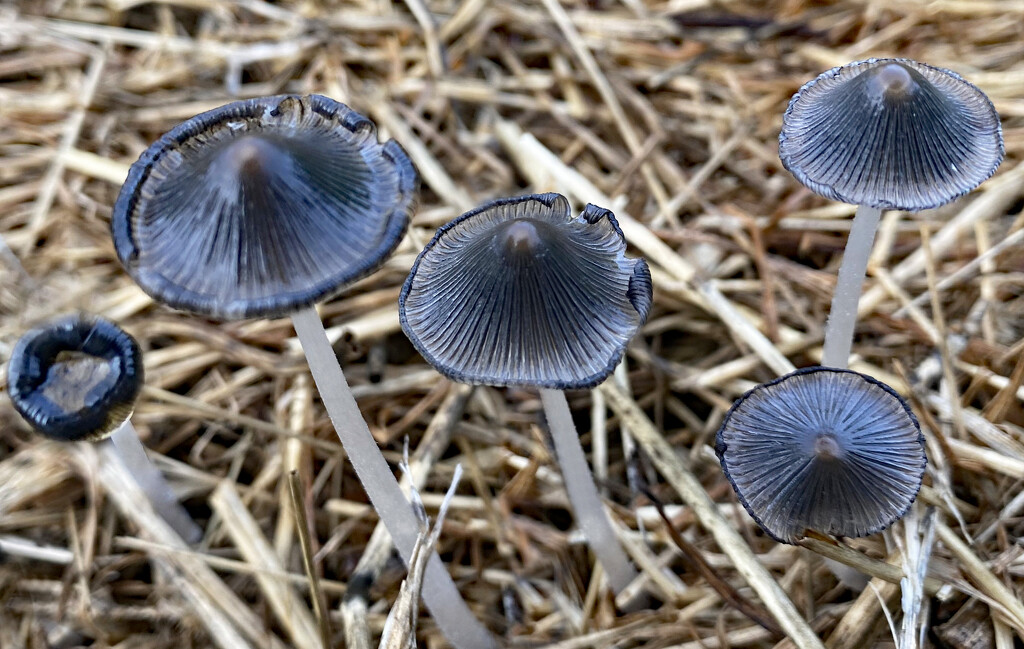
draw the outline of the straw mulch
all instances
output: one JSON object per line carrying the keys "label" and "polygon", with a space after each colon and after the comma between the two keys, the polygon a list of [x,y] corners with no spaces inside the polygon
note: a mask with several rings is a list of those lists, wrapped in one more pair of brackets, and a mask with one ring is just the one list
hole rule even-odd
{"label": "straw mulch", "polygon": [[[0,407],[0,647],[212,647],[209,619],[233,625],[249,647],[318,647],[322,619],[334,646],[344,646],[346,620],[374,646],[406,570],[386,553],[370,586],[350,581],[377,523],[320,404],[287,320],[217,324],[156,306],[127,277],[114,257],[107,220],[127,166],[160,134],[187,117],[237,98],[287,92],[327,94],[369,116],[410,153],[422,176],[421,203],[408,238],[384,268],[323,306],[322,313],[372,431],[396,467],[405,441],[427,478],[421,492],[432,515],[460,463],[466,472],[444,526],[439,548],[476,614],[509,646],[690,648],[795,646],[738,611],[730,585],[755,615],[776,604],[756,595],[733,559],[751,548],[830,649],[893,645],[883,606],[898,630],[903,611],[895,579],[931,554],[922,610],[912,614],[930,647],[1020,647],[1024,512],[1024,254],[1020,246],[1024,181],[1024,4],[1016,0],[864,2],[644,0],[562,2],[547,0],[266,1],[262,0],[8,0],[0,5],[0,223],[7,246],[0,285],[0,358],[26,328],[48,316],[78,310],[107,315],[140,338],[149,382],[132,421],[207,533],[197,548],[152,536],[92,446],[52,444],[34,437],[3,397]],[[778,162],[776,139],[787,100],[802,83],[835,64],[886,54],[904,56],[956,70],[987,92],[1004,119],[1007,158],[997,175],[969,196],[940,210],[884,216],[863,300],[853,367],[890,383],[909,398],[929,440],[930,470],[912,522],[864,539],[783,547],[764,536],[738,505],[708,445],[730,403],[748,387],[820,358],[823,326],[853,207],[825,202],[798,185]],[[655,301],[649,322],[631,348],[618,387],[569,394],[579,428],[633,556],[644,568],[644,581],[614,601],[574,527],[533,390],[465,389],[442,380],[413,351],[399,328],[396,295],[416,254],[437,226],[486,200],[529,191],[556,191],[615,209],[655,276]],[[315,614],[287,479],[294,469],[310,528],[316,580],[327,616]],[[691,472],[719,507],[699,510],[681,496]],[[713,516],[739,531],[742,547],[723,548],[708,531]],[[425,612],[416,631],[421,647],[446,646]],[[822,552],[876,576],[866,589],[857,572],[828,566]],[[650,498],[654,497],[689,548],[681,550]],[[678,452],[667,459],[655,452],[666,440]]]}

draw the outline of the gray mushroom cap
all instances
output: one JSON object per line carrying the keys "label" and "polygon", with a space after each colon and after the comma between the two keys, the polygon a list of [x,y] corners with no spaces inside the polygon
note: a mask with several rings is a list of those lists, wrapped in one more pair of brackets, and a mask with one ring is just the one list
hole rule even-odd
{"label": "gray mushroom cap", "polygon": [[127,271],[146,293],[169,306],[221,319],[285,315],[331,296],[345,285],[377,269],[401,240],[413,209],[417,177],[409,158],[395,141],[379,144],[373,123],[341,103],[325,97],[284,95],[238,101],[199,115],[175,127],[146,150],[131,169],[114,208],[111,227],[116,251]]}
{"label": "gray mushroom cap", "polygon": [[855,538],[883,530],[906,513],[919,491],[926,465],[924,442],[917,420],[903,400],[890,387],[864,374],[840,369],[811,366],[754,388],[738,399],[725,418],[716,438],[716,451],[726,475],[746,510],[773,539],[791,544],[808,530]]}
{"label": "gray mushroom cap", "polygon": [[653,297],[650,273],[644,260],[625,257],[626,242],[611,211],[588,204],[579,218],[572,218],[568,201],[560,194],[541,194],[493,201],[444,225],[419,256],[400,294],[400,317],[404,331],[423,356],[443,374],[460,382],[501,386],[531,386],[561,389],[591,387],[607,378],[621,358],[627,344],[645,320]]}
{"label": "gray mushroom cap", "polygon": [[994,173],[1004,156],[1000,119],[987,95],[954,72],[907,59],[870,59],[837,67],[808,82],[794,95],[784,116],[778,151],[783,164],[805,187],[832,200],[884,209],[916,211],[941,206],[970,191]]}

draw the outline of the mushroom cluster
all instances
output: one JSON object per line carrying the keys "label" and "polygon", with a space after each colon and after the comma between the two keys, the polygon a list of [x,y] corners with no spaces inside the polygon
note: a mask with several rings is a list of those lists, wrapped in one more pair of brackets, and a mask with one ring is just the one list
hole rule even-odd
{"label": "mushroom cluster", "polygon": [[[383,266],[405,236],[416,205],[418,175],[407,153],[393,140],[381,142],[372,121],[326,96],[289,94],[237,101],[191,118],[160,137],[134,162],[112,210],[111,233],[117,256],[132,279],[151,297],[169,307],[215,320],[290,317],[328,414],[356,474],[404,561],[412,562],[422,525],[364,421],[315,306]],[[971,191],[995,172],[1005,154],[999,117],[985,93],[953,72],[906,59],[869,59],[831,69],[801,87],[787,107],[778,143],[781,162],[803,185],[825,198],[857,205],[825,332],[822,366],[805,368],[750,389],[727,412],[715,439],[716,456],[744,508],[772,539],[793,544],[809,531],[854,538],[883,530],[909,510],[921,486],[927,463],[922,428],[898,392],[874,378],[848,369],[860,292],[881,210],[917,211],[939,207]],[[418,255],[397,299],[401,328],[426,362],[454,381],[476,385],[537,388],[575,519],[617,594],[639,578],[598,492],[564,392],[594,388],[614,371],[651,311],[653,284],[646,260],[628,257],[625,237],[612,211],[588,203],[577,217],[562,194],[543,193],[492,200],[442,226]],[[10,397],[17,411],[42,435],[65,442],[111,440],[161,516],[187,541],[198,541],[202,533],[149,458],[129,420],[143,382],[142,355],[137,341],[110,321],[81,315],[62,318],[26,333],[13,349],[7,375]],[[443,633],[455,649],[493,649],[498,642],[471,612],[437,554],[430,554],[421,593]]]}

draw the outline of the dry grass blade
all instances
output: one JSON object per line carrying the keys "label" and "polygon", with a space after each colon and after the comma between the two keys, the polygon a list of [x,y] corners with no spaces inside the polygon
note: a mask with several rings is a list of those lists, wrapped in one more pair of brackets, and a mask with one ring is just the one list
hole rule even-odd
{"label": "dry grass blade", "polygon": [[310,588],[316,618],[320,632],[321,646],[327,648],[332,646],[330,620],[326,606],[324,594],[321,588],[314,557],[310,536],[309,523],[305,515],[306,508],[302,493],[302,487],[298,471],[292,471],[288,473],[289,488],[293,510],[295,515],[303,562]]}
{"label": "dry grass blade", "polygon": [[48,215],[58,192],[61,177],[65,167],[65,155],[74,148],[83,126],[87,111],[97,91],[108,57],[105,51],[95,51],[86,74],[86,80],[79,100],[79,104],[66,122],[60,145],[43,181],[43,185],[37,198],[28,225],[28,236],[25,241],[24,253],[36,245],[36,238],[44,226]]}
{"label": "dry grass blade", "polygon": [[922,645],[921,638],[923,633],[922,612],[926,611],[927,603],[923,598],[923,585],[931,555],[934,538],[934,522],[936,514],[935,509],[929,508],[922,517],[915,506],[904,518],[903,524],[904,536],[900,544],[898,535],[896,539],[901,547],[905,578],[901,580],[903,617],[898,645],[902,649],[916,649]]}
{"label": "dry grass blade", "polygon": [[[418,604],[427,562],[437,543],[442,531],[445,517],[462,475],[461,465],[456,465],[451,484],[442,503],[432,527],[428,528],[426,523],[418,538],[413,554],[413,558],[409,561],[409,573],[407,579],[403,580],[399,595],[385,623],[379,649],[411,649],[416,646],[415,635],[418,613]],[[414,501],[419,497],[414,489],[413,494]]]}
{"label": "dry grass blade", "polygon": [[62,455],[56,444],[49,443],[29,447],[0,461],[0,517],[21,508],[62,484],[70,477],[71,473],[67,460]]}
{"label": "dry grass blade", "polygon": [[[810,535],[798,541],[799,545],[822,556],[852,567],[867,575],[894,584],[899,585],[904,576],[902,569],[898,566],[869,557],[847,546],[833,540],[814,535]],[[942,582],[933,578],[925,578],[924,583],[924,592],[929,595],[938,595],[945,586]]]}
{"label": "dry grass blade", "polygon": [[278,579],[270,573],[285,572],[273,548],[231,484],[225,480],[213,493],[210,500],[211,505],[222,521],[225,531],[247,562],[270,571],[257,573],[257,580],[268,603],[294,643],[299,647],[321,648],[321,635],[306,604],[290,583]]}
{"label": "dry grass blade", "polygon": [[651,500],[662,519],[671,539],[683,554],[687,561],[708,583],[725,600],[753,621],[765,629],[775,634],[782,635],[782,631],[772,618],[770,614],[744,597],[726,581],[719,577],[715,570],[706,562],[697,548],[683,538],[667,515],[661,502],[648,491],[645,495]]}
{"label": "dry grass blade", "polygon": [[[249,611],[205,564],[188,554],[188,547],[153,509],[148,499],[123,466],[110,445],[102,445],[101,450],[102,455],[97,475],[107,494],[116,504],[120,512],[138,526],[141,535],[149,540],[186,552],[171,557],[155,559],[159,565],[163,565],[169,580],[179,588],[181,593],[189,602],[193,611],[208,629],[213,640],[221,649],[249,649],[253,646],[242,635],[243,628],[250,633],[257,632],[262,627]],[[239,621],[249,626],[238,626]]]}
{"label": "dry grass blade", "polygon": [[876,578],[871,580],[839,622],[825,643],[828,649],[857,649],[870,646],[879,620],[883,615],[883,607],[889,608],[897,601],[900,591],[899,586]]}
{"label": "dry grass blade", "polygon": [[1004,608],[1002,613],[1008,616],[1007,623],[1014,627],[1020,636],[1024,638],[1024,602],[1005,586],[964,542],[942,521],[936,521],[937,538],[956,556],[968,577],[978,586],[980,590]]}

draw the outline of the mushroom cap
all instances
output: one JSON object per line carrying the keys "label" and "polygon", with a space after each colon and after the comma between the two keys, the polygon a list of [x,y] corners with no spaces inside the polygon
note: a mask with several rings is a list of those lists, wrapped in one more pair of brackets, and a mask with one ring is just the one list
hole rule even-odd
{"label": "mushroom cap", "polygon": [[646,319],[652,300],[651,278],[645,260],[625,257],[626,241],[611,211],[588,204],[578,218],[572,217],[568,200],[559,194],[550,193],[496,200],[469,212],[444,225],[419,256],[398,298],[402,328],[425,359],[443,374],[459,382],[500,386],[531,386],[560,389],[593,387],[613,372],[628,343]]}
{"label": "mushroom cap", "polygon": [[916,211],[941,206],[967,193],[993,174],[1003,159],[1004,151],[1000,119],[987,95],[954,72],[906,59],[868,59],[833,68],[804,85],[789,102],[779,139],[779,155],[784,166],[803,184],[816,193],[832,200],[884,209]]}
{"label": "mushroom cap", "polygon": [[752,389],[733,404],[716,436],[716,450],[724,471],[746,510],[773,539],[791,544],[809,529],[838,536],[859,537],[883,530],[905,514],[919,491],[926,464],[924,440],[917,420],[901,397],[890,387],[866,375],[843,369],[815,367],[802,369]]}
{"label": "mushroom cap", "polygon": [[27,332],[16,342],[8,366],[8,390],[13,406],[40,435],[59,441],[99,440],[108,436],[130,416],[143,383],[142,353],[135,339],[112,322],[98,317],[74,315],[59,318]]}
{"label": "mushroom cap", "polygon": [[283,316],[331,296],[347,284],[376,270],[400,242],[413,211],[417,177],[409,158],[396,142],[378,143],[374,123],[342,104],[322,96],[279,95],[235,102],[196,116],[176,126],[147,149],[131,169],[113,210],[111,228],[117,254],[130,276],[153,298],[175,308],[221,319]]}

